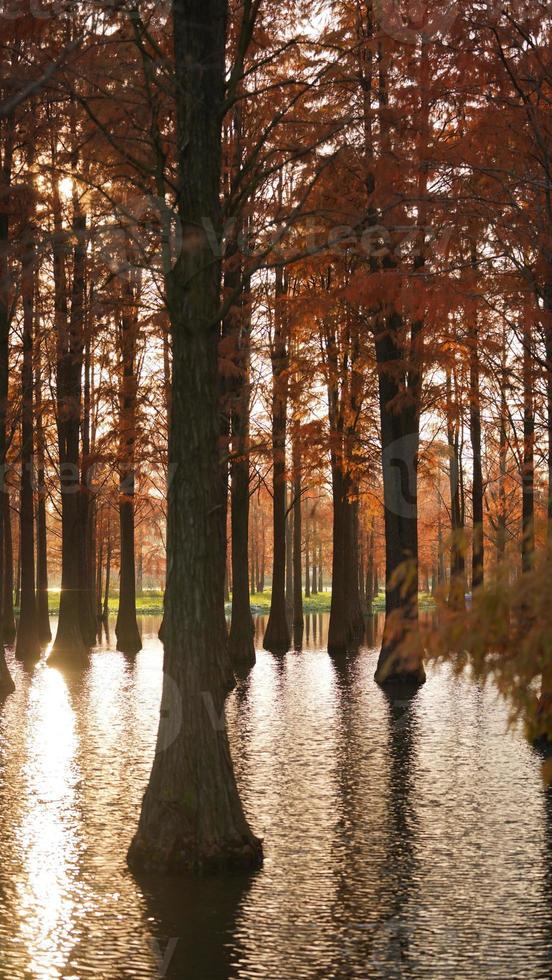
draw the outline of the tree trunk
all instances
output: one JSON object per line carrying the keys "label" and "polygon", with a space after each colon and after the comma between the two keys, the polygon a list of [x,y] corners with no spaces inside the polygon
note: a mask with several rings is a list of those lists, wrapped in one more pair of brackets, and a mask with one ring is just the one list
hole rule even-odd
{"label": "tree trunk", "polygon": [[164,633],[165,655],[161,718],[155,759],[142,807],[138,829],[128,854],[132,868],[166,873],[259,866],[262,855],[261,845],[248,828],[236,787],[223,712],[228,680],[224,596],[226,536],[220,520],[220,485],[218,351],[221,271],[205,236],[197,234],[204,221],[220,233],[221,124],[224,88],[227,0],[174,0],[173,7],[179,161],[179,210],[186,243],[167,282],[167,297],[172,329],[173,369],[169,461],[175,476],[169,484],[168,515],[168,575]]}
{"label": "tree trunk", "polygon": [[23,353],[21,383],[22,396],[21,419],[21,470],[20,493],[20,543],[21,565],[21,602],[15,650],[16,658],[26,663],[36,662],[40,657],[40,643],[38,629],[35,582],[34,510],[33,487],[33,461],[34,439],[33,408],[33,347],[34,313],[35,263],[36,256],[34,242],[30,239],[26,244],[22,262],[23,340]]}
{"label": "tree trunk", "polygon": [[316,596],[318,593],[318,587],[317,564],[316,558],[317,552],[317,532],[316,513],[313,507],[312,522],[311,521],[312,534],[312,571],[311,594]]}
{"label": "tree trunk", "polygon": [[309,505],[307,500],[305,508],[305,598],[310,598],[311,594],[311,583],[310,560],[310,530],[311,524],[310,520]]}
{"label": "tree trunk", "polygon": [[464,607],[465,584],[465,560],[464,521],[462,501],[462,461],[461,456],[459,408],[457,402],[457,393],[453,396],[450,372],[447,372],[446,388],[447,392],[447,434],[449,458],[449,480],[451,505],[450,509],[451,517],[451,568],[449,602],[455,609]]}
{"label": "tree trunk", "polygon": [[70,318],[67,312],[65,272],[65,238],[61,225],[61,211],[54,179],[53,188],[55,230],[54,253],[54,281],[57,340],[57,397],[56,416],[58,435],[61,495],[62,572],[58,624],[55,639],[49,659],[50,664],[87,663],[89,649],[82,635],[81,620],[80,582],[82,577],[81,518],[79,507],[80,482],[79,461],[79,443],[82,391],[84,295],[85,290],[86,220],[75,202],[73,225],[75,240],[73,248],[73,277]]}
{"label": "tree trunk", "polygon": [[36,399],[37,463],[37,609],[39,641],[46,646],[51,640],[52,636],[50,627],[48,593],[47,534],[44,431],[42,417],[43,406],[42,401],[40,350],[39,349],[37,360]]}
{"label": "tree trunk", "polygon": [[295,430],[293,439],[292,454],[293,482],[293,509],[294,513],[293,526],[293,634],[294,644],[297,649],[301,646],[304,623],[302,585],[302,502],[301,449],[298,434]]}
{"label": "tree trunk", "polygon": [[136,655],[143,645],[138,627],[136,613],[135,528],[135,448],[137,424],[136,414],[138,381],[136,371],[136,351],[139,325],[136,304],[138,299],[127,281],[123,289],[123,306],[120,319],[121,380],[119,404],[120,408],[119,420],[120,430],[119,452],[120,468],[119,501],[120,545],[120,569],[119,602],[115,631],[118,650],[129,655]]}
{"label": "tree trunk", "polygon": [[[241,355],[238,367],[242,374],[232,410],[231,512],[231,544],[232,580],[233,584],[231,622],[228,645],[231,662],[241,671],[255,664],[254,624],[251,613],[249,591],[249,402],[250,398],[249,375],[249,339],[242,337]],[[243,341],[247,346],[243,350]]]}
{"label": "tree trunk", "polygon": [[4,572],[3,595],[3,642],[8,645],[13,645],[16,635],[16,625],[14,611],[14,588],[12,531],[11,510],[9,491],[4,493]]}
{"label": "tree trunk", "polygon": [[473,532],[472,549],[472,592],[484,584],[484,552],[483,513],[484,495],[482,465],[481,435],[480,386],[479,355],[479,335],[477,321],[470,330],[470,432],[473,460],[472,493]]}
{"label": "tree trunk", "polygon": [[272,443],[273,465],[273,564],[270,614],[263,642],[264,648],[274,653],[284,653],[290,648],[291,642],[286,610],[285,584],[286,556],[286,494],[285,467],[288,379],[287,375],[288,363],[286,315],[279,306],[279,302],[286,291],[282,272],[279,267],[276,271],[276,297],[275,328],[271,352],[273,385],[272,394]]}
{"label": "tree trunk", "polygon": [[103,609],[102,618],[107,631],[109,619],[109,605],[111,570],[112,544],[111,533],[108,531],[106,554],[106,563],[105,588],[103,602]]}
{"label": "tree trunk", "polygon": [[332,486],[333,520],[332,532],[333,544],[332,569],[332,584],[330,618],[328,632],[328,652],[332,655],[343,655],[349,648],[349,638],[346,581],[347,577],[346,564],[348,530],[347,525],[348,518],[346,480],[341,465],[332,452]]}
{"label": "tree trunk", "polygon": [[375,519],[372,517],[371,527],[368,538],[368,549],[366,575],[366,602],[367,612],[370,616],[373,612],[373,602],[375,597],[374,590],[375,581],[374,560],[375,536]]}
{"label": "tree trunk", "polygon": [[523,377],[524,410],[523,423],[523,460],[522,483],[522,539],[521,546],[522,572],[529,572],[533,566],[535,542],[534,517],[534,444],[535,425],[534,412],[533,375],[532,350],[532,333],[529,323],[524,324]]}
{"label": "tree trunk", "polygon": [[286,493],[286,583],[285,587],[286,603],[286,612],[288,620],[293,617],[293,517],[292,492],[290,488],[290,493]]}
{"label": "tree trunk", "polygon": [[498,510],[496,528],[496,553],[497,563],[501,564],[505,561],[506,555],[507,522],[506,505],[507,451],[508,447],[507,436],[507,403],[506,394],[507,372],[505,364],[505,336],[503,342],[501,377],[502,381],[501,386],[499,434],[499,466],[498,489]]}
{"label": "tree trunk", "polygon": [[[79,614],[81,633],[86,646],[91,647],[96,641],[96,623],[94,597],[94,588],[95,576],[94,571],[95,549],[94,543],[95,501],[93,493],[90,445],[91,383],[90,323],[86,325],[86,340],[83,345],[84,355],[84,391],[81,428],[81,442],[82,448],[80,486],[78,503],[80,527],[79,538],[80,551]],[[83,329],[85,317],[83,309]]]}
{"label": "tree trunk", "polygon": [[[8,490],[6,482],[6,419],[8,400],[10,309],[10,291],[8,269],[9,225],[9,210],[3,207],[0,211],[0,474],[1,482],[0,491],[6,498]],[[0,189],[5,200],[9,192],[14,140],[14,117],[9,115],[5,123],[1,148]],[[5,659],[3,643],[0,641],[0,701],[16,689]],[[5,503],[3,499],[0,508],[0,594],[4,596],[5,553],[4,538]],[[4,625],[2,614],[0,636],[3,637]]]}
{"label": "tree trunk", "polygon": [[266,552],[266,529],[264,512],[261,504],[260,511],[260,522],[261,544],[259,559],[259,578],[257,590],[260,594],[264,593],[265,589]]}
{"label": "tree trunk", "polygon": [[[425,679],[418,633],[418,552],[417,529],[417,460],[419,441],[419,366],[412,379],[403,378],[403,393],[397,377],[397,365],[406,362],[399,340],[402,328],[402,317],[395,311],[376,328],[376,354],[379,371],[379,394],[383,459],[382,464],[384,491],[384,516],[386,555],[386,600],[384,634],[375,680],[382,685],[398,681],[415,684],[423,683]],[[404,405],[399,413],[395,406],[402,397]]]}

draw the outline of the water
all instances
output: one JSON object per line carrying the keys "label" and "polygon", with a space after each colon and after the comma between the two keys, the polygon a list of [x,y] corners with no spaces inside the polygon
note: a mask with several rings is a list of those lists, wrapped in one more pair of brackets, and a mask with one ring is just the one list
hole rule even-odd
{"label": "water", "polygon": [[94,652],[88,671],[65,675],[40,663],[31,674],[12,664],[18,690],[0,710],[0,978],[8,980],[156,978],[164,975],[181,980],[285,980],[388,977],[423,978],[548,978],[552,972],[552,799],[542,780],[541,763],[519,733],[506,731],[507,713],[495,693],[452,678],[446,669],[430,672],[428,682],[410,704],[390,703],[372,681],[376,652],[367,648],[339,667],[323,651],[327,616],[309,618],[305,649],[278,659],[260,650],[255,670],[230,696],[227,717],[239,785],[252,826],[266,840],[264,869],[250,879],[188,881],[136,880],[125,867],[125,853],[134,829],[154,749],[161,681],[161,650],[153,617],[143,620],[144,649],[134,663],[108,648]]}

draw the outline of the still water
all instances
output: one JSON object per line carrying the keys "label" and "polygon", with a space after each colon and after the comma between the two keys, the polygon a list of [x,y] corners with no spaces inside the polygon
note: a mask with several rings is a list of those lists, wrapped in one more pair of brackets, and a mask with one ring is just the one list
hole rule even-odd
{"label": "still water", "polygon": [[10,980],[155,978],[163,976],[185,980],[330,980],[334,978],[547,978],[552,975],[552,797],[543,784],[540,760],[517,732],[507,731],[507,711],[494,692],[451,677],[447,669],[431,670],[427,683],[410,703],[390,703],[373,682],[377,623],[372,624],[365,649],[338,666],[325,653],[326,616],[310,616],[303,650],[278,658],[259,650],[257,666],[228,699],[227,720],[239,785],[251,823],[265,841],[265,868],[252,878],[192,882],[137,880],[126,870],[125,855],[135,824],[154,749],[160,693],[162,654],[153,617],[142,620],[144,649],[134,662],[113,651],[108,641],[92,655],[89,670],[65,675],[41,663],[29,674],[11,663],[18,689],[0,710],[0,978]]}

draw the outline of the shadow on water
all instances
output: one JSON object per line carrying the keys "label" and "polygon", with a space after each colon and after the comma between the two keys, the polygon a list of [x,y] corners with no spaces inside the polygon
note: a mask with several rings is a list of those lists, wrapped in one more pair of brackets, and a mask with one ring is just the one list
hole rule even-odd
{"label": "shadow on water", "polygon": [[222,980],[231,976],[231,961],[240,956],[240,950],[233,940],[240,907],[252,885],[253,877],[229,876],[223,878],[185,879],[159,879],[151,877],[141,877],[137,879],[152,927],[150,943],[152,954],[159,967],[158,975],[179,980]]}

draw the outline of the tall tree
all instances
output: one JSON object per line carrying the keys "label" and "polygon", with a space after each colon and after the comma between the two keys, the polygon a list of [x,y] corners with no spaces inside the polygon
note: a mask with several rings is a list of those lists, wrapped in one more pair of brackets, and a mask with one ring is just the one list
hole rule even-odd
{"label": "tall tree", "polygon": [[131,277],[131,272],[124,283],[119,321],[120,363],[119,426],[119,512],[120,534],[120,576],[118,613],[115,629],[118,650],[131,655],[137,654],[143,645],[138,627],[136,615],[135,521],[135,448],[137,433],[137,399],[138,387],[137,364],[137,343],[139,331],[139,272]]}
{"label": "tall tree", "polygon": [[[218,236],[221,229],[221,132],[224,110],[225,47],[228,11],[227,0],[173,0],[173,18],[179,183],[178,202],[185,245],[168,280],[167,301],[170,319],[173,354],[169,462],[174,474],[169,486],[168,517],[168,574],[164,631],[165,656],[161,719],[156,756],[142,807],[138,829],[129,852],[130,866],[164,871],[257,866],[261,859],[261,846],[248,827],[236,787],[225,724],[220,722],[227,688],[226,631],[224,613],[225,538],[220,520],[219,387],[217,377],[218,344],[220,333],[221,269],[204,231],[206,221]],[[243,6],[244,41],[250,36],[252,11],[250,3]]]}

